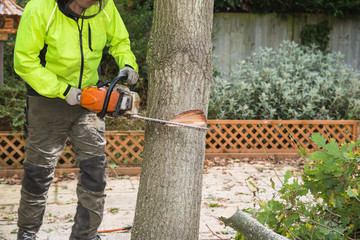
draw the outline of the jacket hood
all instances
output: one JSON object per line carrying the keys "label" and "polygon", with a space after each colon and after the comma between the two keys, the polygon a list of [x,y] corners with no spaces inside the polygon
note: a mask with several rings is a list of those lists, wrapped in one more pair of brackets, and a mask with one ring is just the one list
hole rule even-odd
{"label": "jacket hood", "polygon": [[84,2],[85,6],[87,2],[90,6],[90,4],[95,1],[96,2],[89,7],[88,8],[84,8],[82,13],[80,14],[79,14],[75,12],[70,8],[70,4],[76,0],[57,0],[59,7],[59,8],[65,15],[69,17],[78,19],[79,18],[84,19],[88,19],[94,17],[104,9],[108,1],[109,0],[85,0]]}

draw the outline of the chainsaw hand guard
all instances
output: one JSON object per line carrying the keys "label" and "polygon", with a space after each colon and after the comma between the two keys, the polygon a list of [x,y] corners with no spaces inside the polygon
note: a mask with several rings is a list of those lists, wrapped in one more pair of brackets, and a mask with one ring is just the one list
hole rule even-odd
{"label": "chainsaw hand guard", "polygon": [[[114,79],[114,80],[110,85],[105,96],[103,107],[100,113],[98,113],[98,115],[100,118],[104,118],[107,112],[111,95],[115,86],[119,81],[126,80],[127,78],[127,76],[123,75]],[[120,98],[119,99],[120,101]]]}

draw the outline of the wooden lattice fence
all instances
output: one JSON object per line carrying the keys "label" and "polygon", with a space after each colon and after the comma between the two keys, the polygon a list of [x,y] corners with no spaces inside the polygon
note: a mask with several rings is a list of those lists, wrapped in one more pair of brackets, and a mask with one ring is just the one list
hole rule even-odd
{"label": "wooden lattice fence", "polygon": [[[105,150],[109,164],[116,166],[124,165],[128,166],[141,165],[144,136],[144,132],[140,131],[141,132],[106,132],[106,136],[107,144]],[[9,132],[0,132],[0,168],[22,168],[22,163],[25,157],[25,141],[22,133],[18,133],[14,134]],[[75,155],[71,148],[71,144],[67,140],[64,152],[58,162],[58,168],[71,168],[76,167],[76,163],[74,159]]]}
{"label": "wooden lattice fence", "polygon": [[317,149],[310,139],[312,133],[318,132],[324,135],[327,139],[334,138],[340,143],[344,141],[350,142],[358,139],[358,126],[357,121],[353,120],[336,121],[310,120],[223,120],[219,121],[215,120],[209,120],[208,125],[210,129],[207,133],[206,142],[206,153],[210,156],[218,155],[223,156],[245,156],[254,155],[258,156],[273,155],[297,155],[299,146],[312,152]]}
{"label": "wooden lattice fence", "polygon": [[[319,132],[329,139],[332,138],[336,139],[339,143],[345,141],[349,142],[358,139],[358,121],[310,121],[294,120],[290,121],[278,120],[209,120],[208,123],[210,130],[207,131],[206,140],[206,156],[210,158],[216,156],[222,157],[237,156],[246,156],[255,155],[260,156],[282,154],[290,154],[297,155],[299,145],[311,151],[315,151],[316,147],[309,138],[312,133]],[[106,132],[106,137],[107,141],[106,150],[109,166],[140,166],[142,159],[142,153],[144,142],[144,132]],[[22,133],[0,132],[0,169],[15,169],[22,168],[22,163],[25,157],[25,143]],[[65,149],[58,163],[58,168],[72,168],[76,166],[73,153],[70,142],[67,142]]]}
{"label": "wooden lattice fence", "polygon": [[25,146],[22,133],[18,133],[14,134],[10,132],[0,132],[0,168],[20,168],[22,164],[21,164],[24,158]]}

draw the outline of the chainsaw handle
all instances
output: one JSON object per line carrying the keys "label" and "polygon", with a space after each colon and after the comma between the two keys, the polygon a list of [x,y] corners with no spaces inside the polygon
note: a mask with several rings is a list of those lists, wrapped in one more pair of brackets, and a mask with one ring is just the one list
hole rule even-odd
{"label": "chainsaw handle", "polygon": [[109,86],[109,81],[107,80],[103,82],[101,81],[99,81],[96,85],[96,87],[100,88],[105,86]]}
{"label": "chainsaw handle", "polygon": [[125,80],[127,79],[127,75],[122,75],[117,77],[116,77],[112,83],[110,85],[105,96],[104,102],[102,110],[98,115],[100,118],[104,118],[107,112],[107,109],[109,104],[110,98],[114,88],[119,81]]}
{"label": "chainsaw handle", "polygon": [[[117,76],[114,80],[113,82],[121,80],[126,80],[128,77],[128,72],[126,72],[122,73],[123,74]],[[130,91],[134,91],[135,85],[137,84],[135,84],[127,86],[129,87]]]}

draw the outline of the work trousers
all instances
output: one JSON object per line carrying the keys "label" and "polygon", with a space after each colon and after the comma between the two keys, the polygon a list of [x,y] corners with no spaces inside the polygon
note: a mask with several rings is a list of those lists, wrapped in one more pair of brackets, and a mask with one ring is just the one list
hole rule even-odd
{"label": "work trousers", "polygon": [[28,96],[27,107],[27,128],[28,136],[26,142],[26,157],[23,164],[24,168],[24,176],[22,181],[21,198],[18,213],[18,227],[26,231],[35,233],[39,231],[43,219],[49,186],[54,177],[54,169],[63,151],[67,139],[69,136],[75,156],[75,161],[80,169],[77,190],[78,203],[75,216],[70,239],[88,239],[96,236],[98,227],[102,221],[105,196],[104,191],[106,183],[105,176],[106,159],[104,154],[106,141],[105,138],[105,126],[104,119],[99,118],[96,114],[82,108],[79,105],[73,106],[68,105],[64,100],[47,98],[39,96]]}

